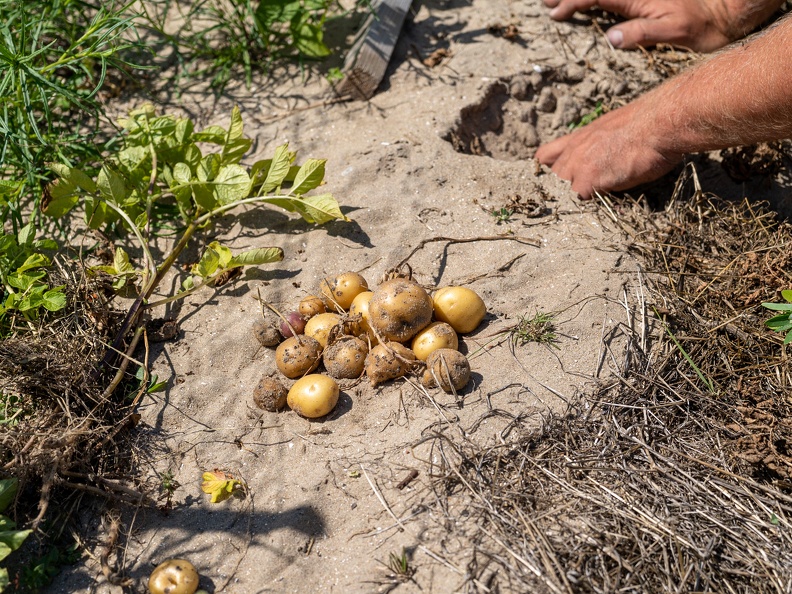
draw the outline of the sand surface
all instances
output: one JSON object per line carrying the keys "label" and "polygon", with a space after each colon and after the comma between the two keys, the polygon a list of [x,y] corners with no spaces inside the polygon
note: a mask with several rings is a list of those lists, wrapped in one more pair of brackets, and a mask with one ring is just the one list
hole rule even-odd
{"label": "sand surface", "polygon": [[[563,24],[552,23],[540,1],[474,0],[470,3],[430,1],[417,7],[400,40],[384,83],[372,101],[315,106],[332,96],[325,79],[257,80],[252,89],[233,87],[218,99],[197,86],[176,97],[166,88],[155,96],[165,110],[188,113],[202,125],[227,123],[232,105],[239,105],[255,149],[246,162],[269,156],[286,141],[299,157],[327,158],[327,185],[353,222],[314,227],[285,212],[267,208],[235,212],[206,231],[207,241],[218,239],[235,250],[278,245],[286,251],[282,264],[253,270],[217,292],[203,290],[161,317],[177,317],[181,328],[176,340],[152,345],[150,355],[156,375],[169,379],[168,390],[142,400],[136,438],[142,484],[156,496],[161,473],[170,472],[178,483],[170,509],[127,511],[122,543],[109,560],[135,581],[129,591],[141,591],[153,566],[170,557],[186,557],[197,566],[207,591],[246,594],[258,592],[457,592],[462,584],[468,561],[461,518],[439,505],[431,490],[431,465],[440,459],[424,438],[441,431],[463,431],[480,444],[517,439],[507,415],[486,415],[492,408],[539,422],[547,411],[562,411],[566,401],[620,364],[622,344],[610,338],[629,313],[621,303],[639,289],[636,263],[626,253],[624,240],[597,204],[580,202],[564,183],[531,159],[537,144],[559,135],[599,102],[612,107],[659,82],[665,70],[685,67],[688,55],[614,51],[589,19]],[[428,288],[461,283],[476,290],[488,304],[485,324],[462,340],[471,360],[473,381],[457,400],[439,391],[424,392],[404,379],[377,387],[345,381],[338,407],[328,418],[311,422],[290,411],[266,413],[253,406],[252,390],[262,376],[275,370],[274,351],[258,346],[250,328],[262,313],[257,294],[287,311],[316,289],[325,275],[359,270],[372,286],[423,241],[439,237],[482,240],[466,242],[430,241],[408,259],[416,280]],[[555,312],[558,338],[554,347],[535,343],[513,346],[500,333],[535,312]],[[121,592],[102,575],[94,558],[61,574],[50,592]],[[247,497],[212,505],[200,488],[202,472],[218,468],[244,480]],[[87,512],[80,519],[87,548],[99,556],[107,532],[98,515]],[[410,582],[389,578],[388,558],[405,550],[416,570]],[[421,61],[440,48],[450,55],[432,68]],[[504,222],[490,212],[520,206]],[[520,35],[510,40],[497,33],[512,24]],[[400,490],[397,485],[414,469],[418,476]],[[142,98],[126,98],[118,112]]]}

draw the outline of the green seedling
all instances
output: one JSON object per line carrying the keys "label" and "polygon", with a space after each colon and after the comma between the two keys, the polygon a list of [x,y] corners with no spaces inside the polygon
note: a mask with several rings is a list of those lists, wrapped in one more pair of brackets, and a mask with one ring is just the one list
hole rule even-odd
{"label": "green seedling", "polygon": [[505,207],[501,207],[500,209],[494,209],[490,211],[490,215],[494,218],[497,224],[505,223],[509,221],[511,217],[514,213],[514,211]]}
{"label": "green seedling", "polygon": [[784,290],[781,297],[788,303],[774,303],[768,302],[762,303],[762,306],[770,310],[783,312],[765,321],[765,325],[773,331],[782,332],[787,332],[783,344],[785,345],[792,342],[792,290]]}
{"label": "green seedling", "polygon": [[663,322],[657,310],[653,308],[656,316],[661,322],[665,331],[672,340],[680,352],[699,378],[705,385],[707,387],[710,394],[716,394],[714,382],[704,374],[671,331],[668,325]]}
{"label": "green seedling", "polygon": [[601,101],[598,101],[592,111],[584,114],[578,122],[572,122],[568,124],[568,130],[574,130],[586,126],[604,114],[604,108]]}
{"label": "green seedling", "polygon": [[[25,540],[32,532],[32,530],[17,530],[16,525],[11,519],[4,515],[0,515],[0,562],[4,560],[9,555],[20,547]],[[16,495],[18,488],[18,480],[15,478],[0,480],[0,512],[4,512],[13,501]],[[9,585],[9,578],[7,568],[0,568],[0,593]]]}
{"label": "green seedling", "polygon": [[524,316],[520,317],[518,323],[509,330],[512,343],[522,345],[528,342],[534,342],[556,346],[557,338],[555,323],[555,316],[551,313],[537,311],[532,317]]}
{"label": "green seedling", "polygon": [[417,570],[411,565],[408,555],[403,548],[400,555],[390,551],[388,560],[387,567],[392,573],[392,577],[399,581],[410,581]]}

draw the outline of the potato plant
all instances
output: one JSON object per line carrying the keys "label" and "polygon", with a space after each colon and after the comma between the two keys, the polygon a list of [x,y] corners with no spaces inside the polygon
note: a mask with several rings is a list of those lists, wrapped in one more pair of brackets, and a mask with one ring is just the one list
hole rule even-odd
{"label": "potato plant", "polygon": [[[205,286],[213,287],[243,267],[277,262],[283,258],[283,251],[277,246],[257,248],[234,254],[229,248],[216,241],[207,244],[199,260],[184,277],[180,290],[173,295],[152,301],[152,296],[187,245],[216,217],[244,206],[273,205],[298,214],[308,223],[322,224],[332,220],[348,220],[330,193],[307,195],[324,183],[325,160],[308,159],[301,165],[295,165],[296,154],[285,145],[279,146],[271,159],[255,161],[249,169],[240,163],[253,142],[243,134],[243,121],[238,107],[233,109],[228,127],[212,126],[197,132],[191,119],[156,114],[152,105],[144,105],[119,122],[125,131],[118,153],[109,155],[95,178],[78,169],[62,164],[52,164],[51,168],[58,178],[48,186],[43,211],[53,217],[63,217],[77,207],[82,208],[87,226],[93,229],[109,228],[132,234],[144,256],[143,266],[134,265],[123,248],[118,248],[112,264],[94,267],[93,271],[111,274],[117,287],[131,287],[138,295],[111,350],[119,348],[127,332],[137,326],[143,311],[186,296]],[[152,235],[161,222],[159,213],[169,210],[177,212],[184,226],[179,238],[161,262],[156,262],[149,247]]]}

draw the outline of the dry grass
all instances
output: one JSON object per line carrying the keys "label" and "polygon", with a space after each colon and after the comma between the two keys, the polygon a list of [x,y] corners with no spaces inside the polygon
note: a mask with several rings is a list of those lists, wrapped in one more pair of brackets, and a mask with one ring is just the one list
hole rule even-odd
{"label": "dry grass", "polygon": [[[649,213],[637,203],[617,205],[603,198],[604,210],[632,241],[632,249],[647,271],[647,296],[634,302],[630,322],[623,327],[629,341],[623,362],[593,394],[578,397],[565,414],[545,417],[539,430],[528,430],[519,440],[493,447],[480,447],[453,429],[434,436],[434,493],[440,509],[469,519],[454,526],[473,544],[465,586],[468,592],[790,592],[792,585],[792,458],[787,450],[792,431],[790,364],[779,339],[763,327],[762,301],[777,299],[779,290],[791,287],[792,229],[756,204],[730,204],[700,193],[694,173],[686,173],[664,212]],[[678,344],[663,331],[666,324]]]}
{"label": "dry grass", "polygon": [[[124,398],[122,390],[109,391],[116,368],[100,364],[120,326],[122,313],[114,310],[100,279],[86,277],[77,262],[64,262],[52,271],[52,282],[64,285],[68,300],[67,308],[56,315],[48,314],[21,332],[0,342],[0,390],[5,406],[4,418],[8,421],[0,434],[0,463],[3,473],[19,478],[24,491],[40,494],[38,516],[33,522],[34,527],[44,518],[53,490],[61,487],[127,501],[140,501],[141,495],[118,480],[119,470],[128,468],[130,452],[123,439],[135,422],[132,403]],[[29,510],[37,502],[28,500],[23,506]]]}

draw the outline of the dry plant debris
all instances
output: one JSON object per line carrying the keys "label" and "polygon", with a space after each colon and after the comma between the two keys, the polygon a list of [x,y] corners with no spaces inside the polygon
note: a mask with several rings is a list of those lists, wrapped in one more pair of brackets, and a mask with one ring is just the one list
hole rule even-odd
{"label": "dry plant debris", "polygon": [[[792,579],[792,463],[788,450],[792,431],[792,406],[789,401],[791,363],[781,347],[781,338],[765,330],[760,301],[772,299],[791,284],[792,226],[778,220],[760,204],[726,202],[700,192],[695,176],[686,172],[665,211],[650,213],[640,202],[616,204],[603,197],[603,203],[617,225],[632,238],[632,250],[639,255],[649,273],[643,299],[634,304],[634,324],[622,327],[630,345],[616,375],[588,395],[576,397],[564,414],[547,414],[538,430],[514,420],[523,435],[486,448],[450,426],[425,439],[432,447],[431,475],[436,508],[446,513],[448,530],[469,539],[473,546],[467,565],[467,592],[787,592]],[[666,336],[658,319],[644,316],[653,303],[679,344]],[[714,393],[705,387],[697,371],[711,382]],[[682,197],[692,179],[694,195]]]}

